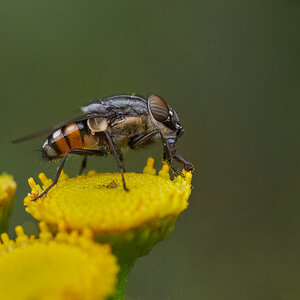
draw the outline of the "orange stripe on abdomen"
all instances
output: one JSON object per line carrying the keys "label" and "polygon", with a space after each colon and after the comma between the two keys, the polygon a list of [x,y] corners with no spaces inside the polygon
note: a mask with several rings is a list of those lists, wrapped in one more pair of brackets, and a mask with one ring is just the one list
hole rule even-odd
{"label": "orange stripe on abdomen", "polygon": [[84,135],[83,148],[85,149],[94,150],[98,150],[99,148],[99,137],[95,135],[90,135],[86,134]]}
{"label": "orange stripe on abdomen", "polygon": [[73,123],[65,127],[64,132],[65,134],[68,138],[71,149],[82,149],[83,147],[81,136],[80,132],[76,123]]}
{"label": "orange stripe on abdomen", "polygon": [[60,151],[63,156],[69,149],[69,147],[64,137],[63,133],[61,129],[59,129],[53,133],[52,137],[54,142]]}

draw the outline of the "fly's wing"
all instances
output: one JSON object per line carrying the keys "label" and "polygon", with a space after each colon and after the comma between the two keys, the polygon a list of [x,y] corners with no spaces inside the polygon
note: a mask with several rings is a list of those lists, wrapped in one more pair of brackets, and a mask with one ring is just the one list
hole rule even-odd
{"label": "fly's wing", "polygon": [[75,122],[78,122],[86,120],[92,118],[100,117],[102,116],[98,113],[90,113],[71,120],[65,122],[52,127],[47,128],[22,137],[12,141],[12,143],[17,143],[22,142],[36,138],[48,135],[57,130]]}
{"label": "fly's wing", "polygon": [[12,143],[17,143],[43,136],[48,135],[57,130],[75,122],[86,120],[92,118],[110,118],[111,120],[120,119],[126,116],[132,116],[139,115],[143,114],[147,112],[147,101],[141,97],[129,95],[119,95],[117,96],[110,97],[99,102],[93,103],[87,106],[81,108],[84,114],[84,115],[79,117],[57,125],[28,135],[12,141]]}
{"label": "fly's wing", "polygon": [[81,108],[84,113],[97,113],[104,117],[108,117],[113,114],[116,118],[121,118],[127,116],[139,116],[137,115],[147,114],[147,100],[141,97],[132,95],[119,95],[110,97],[98,102],[96,102]]}

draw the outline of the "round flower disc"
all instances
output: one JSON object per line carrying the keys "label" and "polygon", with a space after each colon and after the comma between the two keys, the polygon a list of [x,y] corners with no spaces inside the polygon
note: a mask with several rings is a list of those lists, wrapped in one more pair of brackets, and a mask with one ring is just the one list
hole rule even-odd
{"label": "round flower disc", "polygon": [[[185,179],[179,176],[172,181],[169,178],[168,167],[166,166],[160,171],[159,176],[153,175],[153,160],[150,159],[147,166],[144,171],[144,174],[132,173],[125,173],[126,184],[129,190],[128,192],[123,189],[120,173],[99,173],[91,172],[87,175],[68,179],[65,174],[62,180],[48,192],[47,196],[36,201],[32,201],[41,191],[39,187],[31,180],[32,193],[28,195],[25,199],[26,210],[37,219],[52,225],[58,226],[62,224],[67,228],[78,230],[89,228],[95,233],[102,233],[116,231],[123,231],[137,227],[149,221],[156,219],[162,219],[166,217],[179,215],[188,205],[187,201],[191,190],[191,173],[186,173]],[[41,173],[40,178],[45,188],[51,184],[51,180],[49,180]]]}
{"label": "round flower disc", "polygon": [[0,245],[0,283],[1,299],[59,299],[106,299],[107,296],[113,293],[118,269],[115,258],[111,253],[110,247],[106,245],[102,246],[76,236],[72,236],[65,234],[61,235],[59,233],[56,239],[51,237],[46,241],[43,236],[52,234],[43,232],[39,239],[28,238],[19,226],[19,233],[16,242],[9,240],[5,233],[1,237],[4,243]]}

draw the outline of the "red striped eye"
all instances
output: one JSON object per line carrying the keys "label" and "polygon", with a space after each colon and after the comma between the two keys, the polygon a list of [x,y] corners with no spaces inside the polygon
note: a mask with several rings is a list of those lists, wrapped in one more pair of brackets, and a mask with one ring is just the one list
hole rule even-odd
{"label": "red striped eye", "polygon": [[164,100],[158,96],[154,95],[151,95],[148,99],[148,106],[149,110],[156,121],[162,122],[166,121],[169,115],[169,110],[168,106]]}

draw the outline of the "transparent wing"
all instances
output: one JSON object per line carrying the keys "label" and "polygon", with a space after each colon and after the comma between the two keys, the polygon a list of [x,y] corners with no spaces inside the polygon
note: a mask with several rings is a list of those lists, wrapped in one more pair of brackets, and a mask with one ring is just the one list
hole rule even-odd
{"label": "transparent wing", "polygon": [[51,134],[53,132],[59,129],[75,122],[78,122],[83,121],[88,119],[97,117],[101,117],[101,114],[97,113],[93,113],[91,114],[87,114],[59,124],[45,129],[43,129],[33,133],[14,140],[13,139],[12,143],[18,143],[22,142],[36,138]]}

